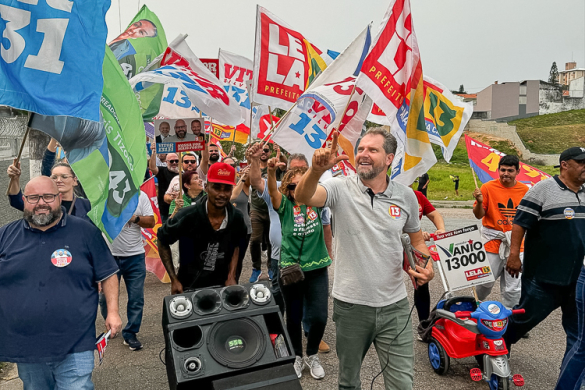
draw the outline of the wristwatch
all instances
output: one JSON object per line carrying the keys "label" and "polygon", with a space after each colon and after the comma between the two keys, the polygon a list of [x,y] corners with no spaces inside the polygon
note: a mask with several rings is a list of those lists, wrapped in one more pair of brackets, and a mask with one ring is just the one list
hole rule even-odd
{"label": "wristwatch", "polygon": [[140,216],[136,216],[136,217],[133,222],[136,224],[140,222]]}

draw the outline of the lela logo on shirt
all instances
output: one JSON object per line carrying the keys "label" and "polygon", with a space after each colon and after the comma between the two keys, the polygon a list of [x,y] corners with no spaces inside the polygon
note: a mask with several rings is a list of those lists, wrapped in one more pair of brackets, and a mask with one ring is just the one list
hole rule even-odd
{"label": "lela logo on shirt", "polygon": [[53,265],[60,268],[68,266],[71,262],[72,261],[72,257],[71,253],[67,250],[65,249],[59,249],[55,251],[54,251],[51,256],[51,261]]}
{"label": "lela logo on shirt", "polygon": [[389,208],[389,214],[391,218],[395,219],[395,220],[400,218],[401,214],[401,209],[400,207],[395,205],[391,205]]}

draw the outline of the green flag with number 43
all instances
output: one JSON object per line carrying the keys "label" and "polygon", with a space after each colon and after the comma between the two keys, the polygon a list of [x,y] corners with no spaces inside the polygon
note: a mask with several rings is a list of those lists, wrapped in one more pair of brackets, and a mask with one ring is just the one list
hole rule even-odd
{"label": "green flag with number 43", "polygon": [[104,86],[101,99],[100,111],[106,136],[100,146],[83,158],[72,163],[72,167],[77,175],[92,206],[88,215],[95,225],[107,235],[108,239],[113,240],[132,216],[136,209],[147,165],[147,159],[145,146],[146,138],[140,108],[130,85],[111,50],[107,46],[103,66]]}

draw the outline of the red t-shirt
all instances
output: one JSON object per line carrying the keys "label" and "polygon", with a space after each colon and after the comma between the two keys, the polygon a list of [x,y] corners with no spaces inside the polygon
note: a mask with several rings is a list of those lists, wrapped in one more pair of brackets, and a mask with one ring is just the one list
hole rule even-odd
{"label": "red t-shirt", "polygon": [[436,210],[435,209],[434,207],[422,193],[422,192],[414,190],[416,196],[418,201],[419,207],[419,219],[422,219],[422,217],[427,215]]}

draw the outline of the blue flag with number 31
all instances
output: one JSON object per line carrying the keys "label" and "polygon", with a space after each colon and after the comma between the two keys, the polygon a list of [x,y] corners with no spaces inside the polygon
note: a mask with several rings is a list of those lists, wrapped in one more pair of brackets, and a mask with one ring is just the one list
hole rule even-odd
{"label": "blue flag with number 31", "polygon": [[0,105],[5,105],[46,115],[60,115],[71,116],[99,122],[100,100],[103,86],[102,67],[107,30],[105,15],[110,6],[110,0],[0,0]]}

